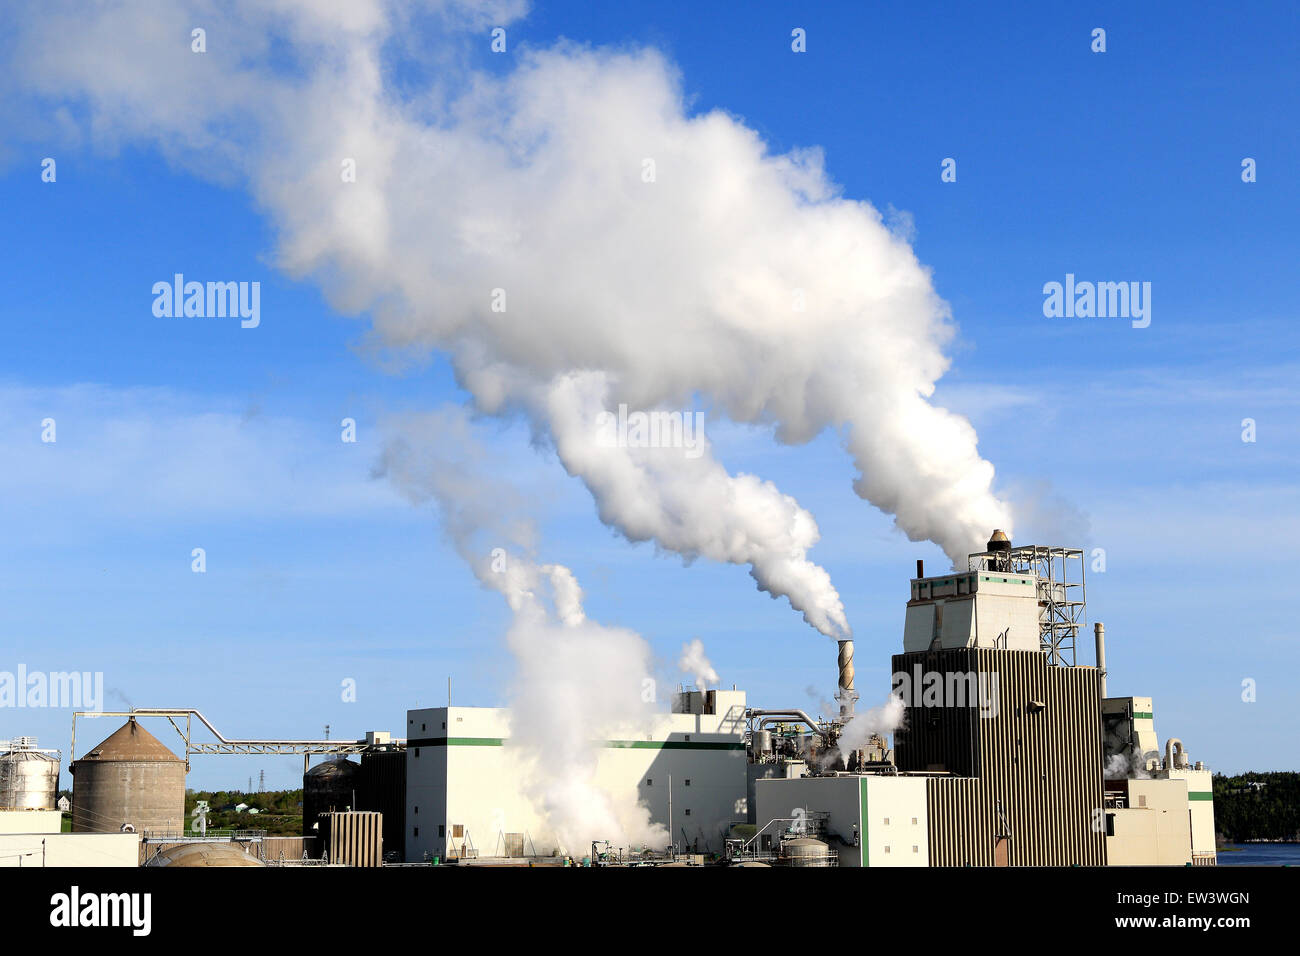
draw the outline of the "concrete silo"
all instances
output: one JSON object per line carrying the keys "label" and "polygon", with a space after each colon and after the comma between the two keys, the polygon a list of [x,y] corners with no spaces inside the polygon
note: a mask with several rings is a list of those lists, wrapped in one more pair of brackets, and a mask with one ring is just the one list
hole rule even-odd
{"label": "concrete silo", "polygon": [[128,826],[141,833],[145,831],[182,831],[185,826],[185,763],[133,718],[70,767],[73,778],[73,832],[117,832]]}

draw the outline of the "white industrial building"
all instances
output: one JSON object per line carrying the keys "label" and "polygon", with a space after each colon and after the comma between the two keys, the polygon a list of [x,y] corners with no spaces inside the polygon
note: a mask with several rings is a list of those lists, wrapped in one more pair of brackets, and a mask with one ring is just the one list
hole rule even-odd
{"label": "white industrial building", "polygon": [[760,853],[777,850],[783,834],[792,827],[800,833],[814,822],[818,833],[836,854],[839,867],[882,866],[928,867],[929,862],[926,777],[922,776],[845,774],[758,780],[755,818],[769,829],[757,835],[756,850]]}
{"label": "white industrial building", "polygon": [[139,865],[140,836],[135,833],[60,833],[62,814],[58,809],[0,809],[0,867],[30,868],[35,867],[135,867]]}
{"label": "white industrial building", "polygon": [[[591,847],[562,847],[529,796],[530,763],[536,756],[511,743],[511,712],[505,708],[443,707],[408,711],[407,733],[407,791],[405,857],[409,863],[437,857],[444,860],[507,856],[586,855]],[[671,713],[652,716],[644,725],[618,739],[599,740],[595,785],[618,801],[633,797],[648,810],[652,821],[665,827],[678,847],[700,852],[722,852],[730,826],[746,819],[745,693],[722,690],[676,694]]]}

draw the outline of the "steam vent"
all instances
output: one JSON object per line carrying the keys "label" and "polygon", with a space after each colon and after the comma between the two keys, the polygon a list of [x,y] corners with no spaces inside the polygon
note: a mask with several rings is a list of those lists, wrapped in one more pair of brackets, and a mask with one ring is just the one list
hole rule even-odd
{"label": "steam vent", "polygon": [[185,827],[185,763],[133,718],[70,767],[74,779],[72,832],[179,831]]}

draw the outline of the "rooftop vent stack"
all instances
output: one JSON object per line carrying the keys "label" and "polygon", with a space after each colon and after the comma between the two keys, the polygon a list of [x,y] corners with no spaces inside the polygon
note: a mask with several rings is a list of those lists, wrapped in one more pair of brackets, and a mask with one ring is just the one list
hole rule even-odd
{"label": "rooftop vent stack", "polygon": [[989,570],[1007,572],[1011,570],[1011,563],[1010,554],[1012,547],[1009,537],[1000,529],[995,529],[987,544],[986,549],[989,554]]}
{"label": "rooftop vent stack", "polygon": [[1094,622],[1094,628],[1096,655],[1096,666],[1100,674],[1100,691],[1102,699],[1107,696],[1107,677],[1105,651],[1105,631],[1103,622]]}

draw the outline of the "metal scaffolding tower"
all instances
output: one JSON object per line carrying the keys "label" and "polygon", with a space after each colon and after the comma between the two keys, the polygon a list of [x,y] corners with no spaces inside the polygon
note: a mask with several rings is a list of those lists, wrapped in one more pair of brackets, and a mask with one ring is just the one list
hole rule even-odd
{"label": "metal scaffolding tower", "polygon": [[1083,549],[1031,545],[1012,548],[1004,552],[991,551],[969,555],[969,570],[996,570],[1036,575],[1040,630],[1040,645],[1051,666],[1076,666],[1076,643],[1080,627],[1086,626],[1086,593]]}

